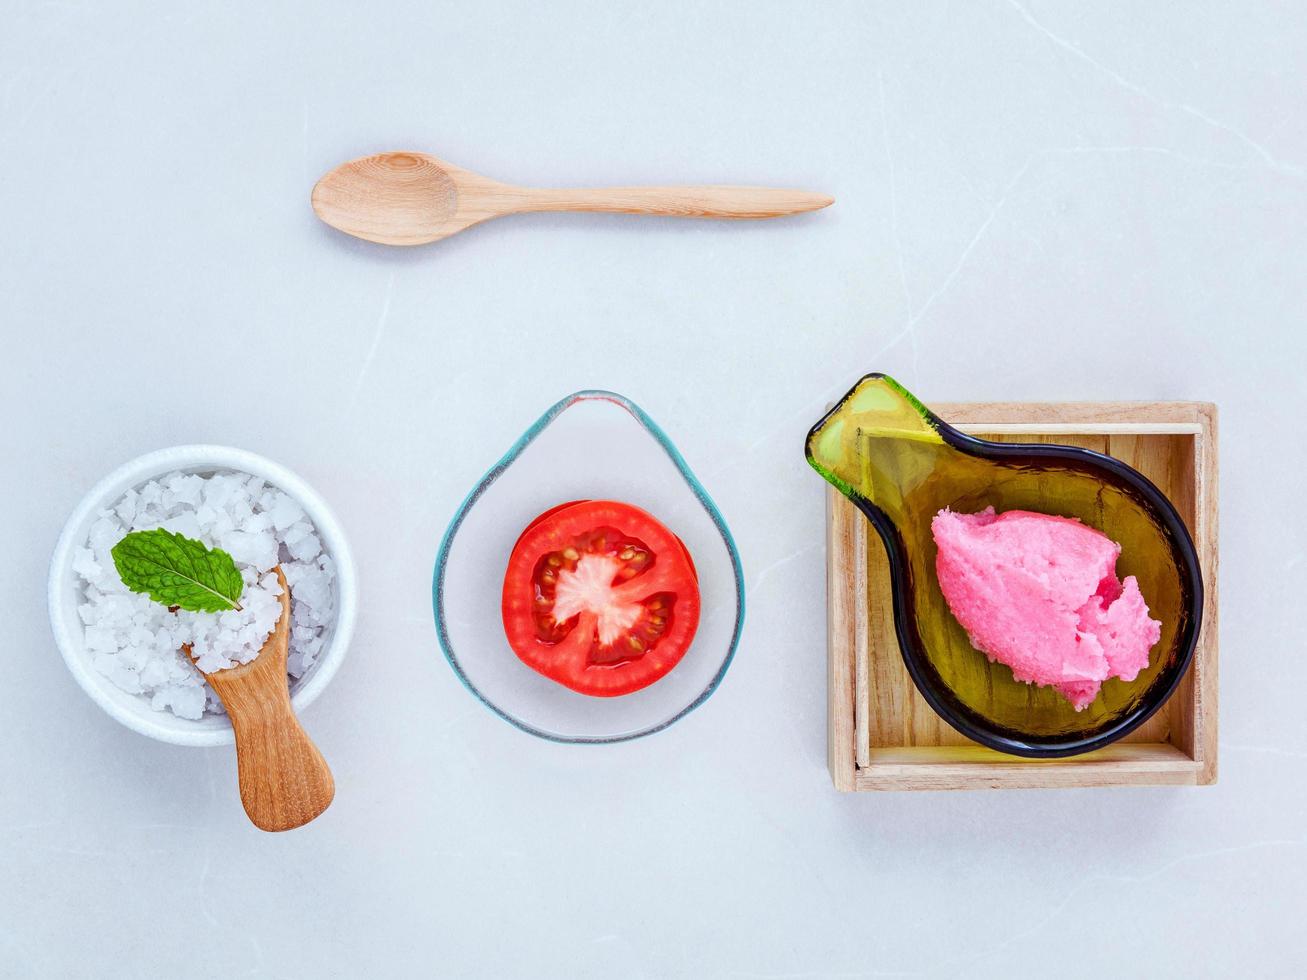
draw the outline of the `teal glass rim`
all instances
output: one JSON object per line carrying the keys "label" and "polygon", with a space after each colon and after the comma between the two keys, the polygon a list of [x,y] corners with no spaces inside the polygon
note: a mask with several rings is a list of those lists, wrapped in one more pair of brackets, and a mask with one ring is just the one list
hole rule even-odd
{"label": "teal glass rim", "polygon": [[[745,588],[741,558],[733,536],[720,511],[672,441],[657,423],[631,400],[615,392],[599,389],[584,389],[569,394],[550,407],[485,474],[464,498],[442,537],[434,567],[432,587],[433,611],[439,644],[446,660],[464,687],[486,708],[521,731],[549,741],[567,744],[607,744],[635,740],[666,729],[703,704],[717,689],[734,659],[742,632],[745,613]],[[731,562],[736,593],[735,619],[728,650],[719,668],[701,692],[672,716],[642,729],[611,736],[566,736],[543,730],[506,711],[483,694],[470,679],[460,663],[450,637],[445,615],[445,578],[453,542],[470,509],[539,435],[567,409],[583,401],[605,401],[624,409],[656,441],[711,519],[722,539]]]}

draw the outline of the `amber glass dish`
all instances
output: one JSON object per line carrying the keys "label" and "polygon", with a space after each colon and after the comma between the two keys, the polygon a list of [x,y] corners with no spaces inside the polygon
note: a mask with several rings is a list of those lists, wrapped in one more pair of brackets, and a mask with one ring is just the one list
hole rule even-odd
{"label": "amber glass dish", "polygon": [[[1149,480],[1120,460],[1078,447],[988,441],[966,435],[939,419],[892,379],[876,373],[865,377],[808,433],[805,455],[816,470],[852,501],[877,529],[888,554],[896,631],[908,671],[923,697],[954,728],[983,745],[1016,755],[1047,758],[1074,755],[1102,747],[1138,727],[1163,704],[1177,686],[1192,657],[1202,616],[1203,586],[1192,538],[1173,506]],[[935,574],[936,551],[930,521],[944,507],[969,514],[990,506],[999,511],[1021,509],[1076,518],[1122,544],[1118,575],[1135,575],[1153,616],[1164,624],[1148,666],[1134,681],[1108,680],[1093,703],[1079,713],[1055,690],[1014,681],[1010,669],[977,652],[947,606]]]}

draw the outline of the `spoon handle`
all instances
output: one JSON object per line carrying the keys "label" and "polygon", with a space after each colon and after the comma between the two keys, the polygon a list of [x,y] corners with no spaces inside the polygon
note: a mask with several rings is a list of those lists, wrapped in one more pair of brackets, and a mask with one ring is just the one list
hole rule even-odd
{"label": "spoon handle", "polygon": [[292,709],[284,682],[278,689],[245,690],[224,693],[223,699],[232,721],[235,735],[240,796],[247,815],[256,826],[265,831],[285,831],[304,825],[320,815],[330,804],[334,796],[334,779],[322,755],[301,726]]}
{"label": "spoon handle", "polygon": [[657,186],[653,187],[622,187],[587,189],[522,189],[514,195],[505,212],[548,211],[625,213],[668,216],[740,219],[756,219],[776,217],[818,210],[833,203],[833,198],[824,195],[788,189],[730,186]]}

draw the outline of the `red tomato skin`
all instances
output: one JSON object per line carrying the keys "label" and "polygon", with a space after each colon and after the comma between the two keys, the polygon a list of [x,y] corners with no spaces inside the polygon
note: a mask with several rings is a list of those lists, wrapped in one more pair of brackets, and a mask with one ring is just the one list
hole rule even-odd
{"label": "red tomato skin", "polygon": [[[617,501],[572,501],[549,509],[530,522],[514,545],[505,575],[501,611],[509,645],[525,665],[578,693],[599,697],[617,697],[640,690],[666,675],[684,657],[696,632],[701,613],[696,570],[684,543],[652,515],[634,506]],[[600,526],[610,526],[647,544],[656,557],[653,569],[631,580],[635,584],[648,576],[651,589],[646,596],[662,591],[675,592],[676,599],[669,627],[654,646],[637,659],[610,666],[585,663],[575,651],[570,651],[567,638],[557,643],[546,642],[537,635],[533,611],[535,567],[542,556],[568,546],[579,535]],[[560,654],[570,653],[567,664],[560,662]],[[579,623],[575,630],[583,630],[586,624]]]}

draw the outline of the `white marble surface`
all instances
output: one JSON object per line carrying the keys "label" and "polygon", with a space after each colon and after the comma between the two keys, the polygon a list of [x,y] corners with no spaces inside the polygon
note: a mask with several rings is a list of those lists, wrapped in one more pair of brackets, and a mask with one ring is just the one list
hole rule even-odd
{"label": "white marble surface", "polygon": [[[1298,618],[1307,581],[1302,520],[1307,214],[1307,26],[1296,4],[983,2],[878,4],[528,3],[107,4],[0,2],[0,455],[0,588],[6,615],[0,723],[0,973],[27,976],[423,976],[570,977],[962,975],[1302,975],[1307,754],[1300,701],[1307,670]],[[868,368],[893,372],[927,399],[1214,399],[1223,410],[1221,780],[1215,788],[838,796],[825,773],[821,484],[800,458],[800,438],[823,404]],[[230,753],[158,745],[112,723],[75,686],[52,645],[43,605],[44,568],[63,518],[96,478],[137,452],[195,439],[243,445],[297,469],[332,501],[356,545],[365,603],[351,659],[305,719],[337,773],[339,798],[322,820],[290,836],[262,836],[244,822]],[[436,541],[464,492],[530,419],[561,393],[593,384],[629,393],[676,438],[733,525],[746,562],[750,612],[737,662],[714,700],[666,734],[614,748],[566,748],[525,737],[474,704],[438,655],[427,592]],[[826,190],[839,202],[815,217],[753,225],[563,215],[505,220],[431,248],[399,252],[348,240],[315,222],[307,198],[316,175],[354,154],[391,147],[425,148],[470,168],[526,183],[753,182]]]}

